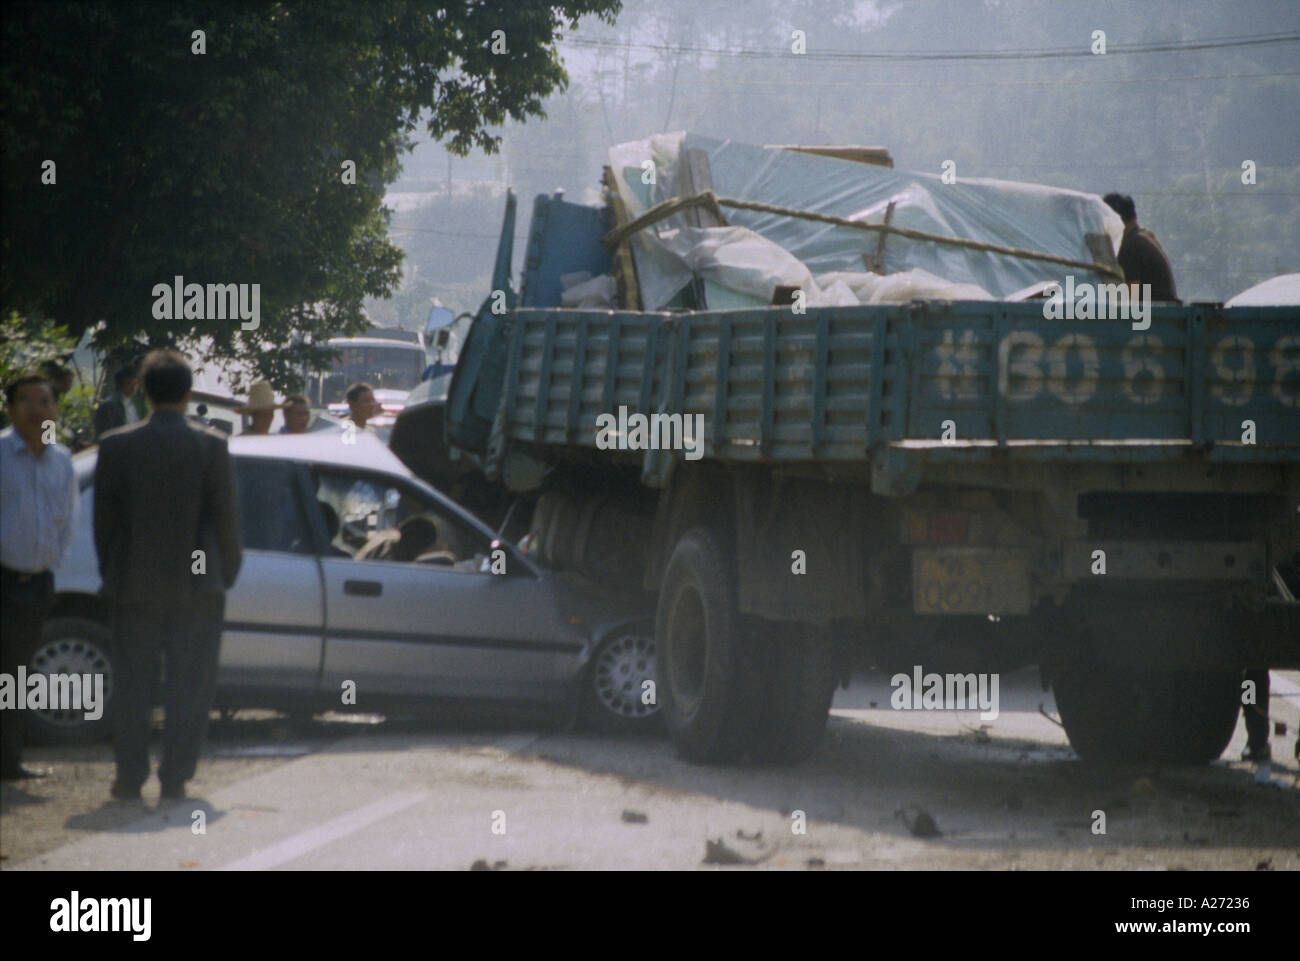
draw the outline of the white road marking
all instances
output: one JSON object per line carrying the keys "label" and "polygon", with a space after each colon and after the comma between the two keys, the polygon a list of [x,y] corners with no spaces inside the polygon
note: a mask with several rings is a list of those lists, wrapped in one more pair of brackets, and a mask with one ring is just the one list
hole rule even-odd
{"label": "white road marking", "polygon": [[[227,871],[266,870],[280,866],[335,841],[362,830],[429,797],[431,793],[416,791],[393,795],[291,836],[276,844],[218,869]],[[521,732],[497,738],[488,746],[499,752],[498,759],[504,761],[507,755],[519,752],[539,739],[541,735],[533,732]]]}
{"label": "white road marking", "polygon": [[1270,673],[1270,693],[1274,695],[1287,695],[1291,696],[1300,695],[1300,686],[1298,686],[1281,673],[1275,670]]}
{"label": "white road marking", "polygon": [[268,848],[226,865],[218,870],[236,871],[247,870],[266,870],[277,867],[333,842],[363,829],[428,797],[429,792],[406,792],[380,800],[320,825],[292,836]]}

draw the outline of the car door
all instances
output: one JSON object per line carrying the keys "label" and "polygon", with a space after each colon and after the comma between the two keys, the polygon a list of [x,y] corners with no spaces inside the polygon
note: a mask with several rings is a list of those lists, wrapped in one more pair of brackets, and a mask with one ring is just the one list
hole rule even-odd
{"label": "car door", "polygon": [[227,595],[218,685],[226,689],[312,694],[318,689],[321,665],[324,621],[323,591],[319,561],[305,506],[309,485],[305,468],[293,461],[274,457],[236,456],[234,460],[239,502],[243,560],[235,585]]}
{"label": "car door", "polygon": [[[322,689],[340,691],[345,681],[355,681],[358,707],[368,694],[553,701],[565,695],[583,651],[582,638],[561,617],[548,583],[449,502],[442,502],[424,485],[389,475],[320,467],[315,472],[317,498],[329,520],[333,541],[322,561],[327,619]],[[499,572],[491,572],[494,550]]]}

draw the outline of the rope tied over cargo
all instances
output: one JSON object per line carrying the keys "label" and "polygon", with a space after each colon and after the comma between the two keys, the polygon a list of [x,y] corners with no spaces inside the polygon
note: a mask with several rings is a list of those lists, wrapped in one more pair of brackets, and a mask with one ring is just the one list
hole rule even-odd
{"label": "rope tied over cargo", "polygon": [[817,212],[801,210],[762,202],[720,197],[711,189],[691,195],[671,198],[654,206],[638,217],[611,230],[601,242],[612,250],[637,232],[693,207],[706,206],[723,222],[720,207],[727,207],[809,220],[876,233],[897,235],[908,239],[931,242],[1025,259],[1035,260],[1083,269],[1114,277],[1122,282],[1124,278],[1119,266],[1073,259],[1042,252],[980,241],[946,236],[887,224],[871,224]]}

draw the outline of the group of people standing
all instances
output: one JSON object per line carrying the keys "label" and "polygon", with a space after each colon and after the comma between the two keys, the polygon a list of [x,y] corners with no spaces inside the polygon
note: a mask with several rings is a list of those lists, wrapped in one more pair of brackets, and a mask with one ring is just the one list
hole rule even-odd
{"label": "group of people standing", "polygon": [[[282,402],[276,402],[272,386],[267,381],[258,381],[251,387],[248,403],[235,408],[237,412],[248,416],[250,421],[246,434],[269,435],[276,410],[283,410],[284,423],[279,434],[296,434],[309,432],[312,417],[310,403],[304,394],[291,394]],[[378,405],[371,385],[360,381],[350,386],[345,395],[349,409],[349,420],[359,429],[366,429],[368,422],[378,414]]]}
{"label": "group of people standing", "polygon": [[266,381],[258,381],[252,385],[247,403],[235,408],[236,412],[249,417],[249,424],[244,433],[256,435],[269,435],[276,410],[283,410],[284,423],[279,432],[283,434],[307,433],[311,422],[311,412],[309,399],[301,394],[293,394],[280,403],[275,400],[273,387]]}
{"label": "group of people standing", "polygon": [[[188,415],[194,375],[184,357],[174,350],[154,350],[139,368],[128,366],[115,373],[114,390],[97,408],[93,422],[99,447],[94,480],[94,540],[115,649],[113,705],[116,778],[110,793],[119,800],[137,799],[150,773],[148,746],[154,694],[164,659],[166,729],[159,777],[162,798],[182,798],[196,768],[214,696],[226,592],[235,582],[242,556],[235,481],[225,435]],[[53,571],[61,565],[77,530],[80,495],[70,453],[47,429],[58,419],[59,384],[45,370],[22,374],[4,387],[11,427],[0,432],[0,585],[3,589],[0,670],[14,677],[37,648],[54,599]],[[283,434],[307,433],[313,418],[308,398],[296,393],[277,403],[271,384],[260,380],[237,412],[249,417],[248,434],[269,434],[276,410],[284,410]],[[40,778],[50,772],[22,763],[22,712],[0,710],[0,778]],[[350,420],[361,431],[378,411],[372,386],[358,382],[347,390]],[[143,416],[138,402],[141,389],[152,412]]]}
{"label": "group of people standing", "polygon": [[[173,350],[155,350],[145,358],[135,386],[125,378],[116,381],[120,401],[128,401],[141,380],[152,414],[101,433],[94,478],[94,540],[115,650],[113,705],[116,776],[110,794],[120,800],[138,799],[151,771],[148,747],[154,695],[164,660],[166,728],[158,775],[163,799],[184,798],[186,784],[194,775],[215,691],[226,592],[234,583],[243,559],[235,481],[225,436],[186,417],[194,378],[184,356]],[[0,433],[0,580],[4,589],[0,641],[4,671],[15,673],[39,645],[43,622],[53,603],[53,571],[61,564],[77,529],[80,495],[69,451],[53,440],[47,428],[57,416],[54,386],[42,373],[28,373],[5,385],[5,398],[13,425]],[[5,779],[41,777],[50,772],[22,764],[22,712],[5,710],[1,712],[0,773]],[[125,411],[102,405],[104,423]]]}

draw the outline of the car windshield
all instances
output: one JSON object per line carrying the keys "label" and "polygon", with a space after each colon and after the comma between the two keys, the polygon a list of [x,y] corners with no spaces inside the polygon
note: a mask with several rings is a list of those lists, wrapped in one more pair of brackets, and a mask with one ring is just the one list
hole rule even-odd
{"label": "car windshield", "polygon": [[374,388],[409,391],[418,384],[425,365],[424,352],[417,347],[357,345],[339,345],[339,358],[332,370],[321,374],[321,406],[344,402],[347,388],[355,382],[367,382]]}

